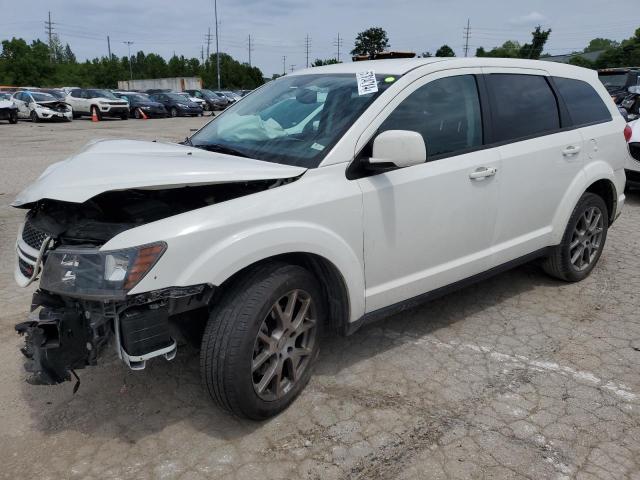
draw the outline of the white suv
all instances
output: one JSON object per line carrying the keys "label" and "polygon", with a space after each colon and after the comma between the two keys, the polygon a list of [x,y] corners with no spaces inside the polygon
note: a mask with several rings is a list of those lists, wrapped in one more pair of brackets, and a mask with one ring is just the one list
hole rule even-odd
{"label": "white suv", "polygon": [[217,405],[249,418],[267,418],[288,406],[308,382],[324,329],[350,334],[362,325],[532,259],[543,258],[545,271],[564,281],[581,281],[591,272],[603,251],[608,229],[620,213],[624,203],[625,123],[594,72],[562,64],[519,60],[438,58],[347,63],[300,71],[270,82],[214,119],[182,145],[127,140],[96,142],[66,161],[54,165],[16,198],[14,206],[29,210],[17,241],[16,281],[24,286],[41,277],[28,320],[15,327],[26,336],[27,367],[35,383],[56,383],[70,379],[75,369],[96,364],[102,348],[112,339],[121,359],[132,368],[140,370],[151,357],[174,358],[179,339],[195,337],[201,344],[202,380]]}
{"label": "white suv", "polygon": [[129,119],[129,105],[127,100],[115,96],[112,92],[102,89],[72,89],[67,95],[65,101],[73,107],[73,114],[74,118],[78,118],[82,116],[92,116],[95,114],[99,121],[104,117],[113,117],[125,120]]}

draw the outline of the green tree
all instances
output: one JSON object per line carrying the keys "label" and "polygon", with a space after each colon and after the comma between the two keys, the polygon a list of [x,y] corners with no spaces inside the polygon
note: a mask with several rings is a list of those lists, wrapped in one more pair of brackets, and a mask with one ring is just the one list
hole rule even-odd
{"label": "green tree", "polygon": [[328,65],[341,63],[335,58],[331,58],[329,59],[317,59],[310,65],[313,67]]}
{"label": "green tree", "polygon": [[438,49],[435,54],[436,57],[455,57],[455,53],[452,48],[445,44]]}
{"label": "green tree", "polygon": [[72,50],[71,49],[68,43],[67,43],[64,49],[63,56],[63,63],[69,63],[73,64],[77,63],[76,57]]}
{"label": "green tree", "polygon": [[521,48],[518,56],[521,58],[535,59],[539,59],[542,52],[552,30],[550,29],[543,31],[541,26],[537,26],[532,33],[532,42],[524,45]]}
{"label": "green tree", "polygon": [[590,52],[600,51],[607,50],[613,48],[618,48],[621,43],[614,40],[603,38],[595,38],[590,41],[588,46],[584,50],[585,53]]}
{"label": "green tree", "polygon": [[384,51],[390,46],[388,37],[386,31],[379,27],[373,27],[359,33],[358,34],[355,40],[354,48],[351,52],[352,55],[366,55],[373,59],[376,54]]}

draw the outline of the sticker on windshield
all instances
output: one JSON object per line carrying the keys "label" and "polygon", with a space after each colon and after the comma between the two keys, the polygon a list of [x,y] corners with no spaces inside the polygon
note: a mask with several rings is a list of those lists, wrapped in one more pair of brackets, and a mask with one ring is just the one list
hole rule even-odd
{"label": "sticker on windshield", "polygon": [[358,92],[359,96],[377,92],[378,88],[377,81],[373,70],[368,71],[356,73],[356,76],[358,88]]}
{"label": "sticker on windshield", "polygon": [[314,143],[310,148],[320,151],[322,151],[325,147],[322,145],[318,143]]}

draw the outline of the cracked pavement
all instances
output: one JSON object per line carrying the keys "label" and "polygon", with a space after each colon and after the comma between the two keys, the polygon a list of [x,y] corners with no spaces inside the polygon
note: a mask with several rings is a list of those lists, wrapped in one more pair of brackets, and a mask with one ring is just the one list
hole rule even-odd
{"label": "cracked pavement", "polygon": [[19,478],[180,478],[425,479],[505,478],[510,479],[640,479],[640,191],[629,192],[625,211],[610,231],[604,253],[592,276],[579,284],[566,284],[548,278],[532,263],[365,328],[348,338],[323,338],[319,363],[308,387],[292,407],[274,419],[259,423],[237,419],[215,408],[200,385],[198,351],[181,347],[175,360],[154,359],[143,372],[132,372],[110,351],[98,366],[79,371],[82,386],[73,396],[73,382],[47,388],[27,385],[14,324],[25,318],[33,288],[19,289],[12,279],[14,240],[22,212],[8,207],[15,194],[50,164],[71,154],[91,138],[112,137],[181,139],[207,119],[197,118],[99,123],[37,124],[0,125],[0,401],[0,478]]}

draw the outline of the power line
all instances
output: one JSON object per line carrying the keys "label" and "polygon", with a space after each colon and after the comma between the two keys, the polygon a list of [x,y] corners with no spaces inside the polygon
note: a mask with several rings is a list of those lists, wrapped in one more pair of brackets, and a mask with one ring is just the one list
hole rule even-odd
{"label": "power line", "polygon": [[306,60],[306,66],[308,69],[309,65],[309,55],[310,39],[308,33],[305,38],[305,42]]}
{"label": "power line", "polygon": [[470,27],[470,19],[468,19],[467,25],[464,29],[465,44],[464,51],[464,56],[467,57],[468,55],[469,47]]}
{"label": "power line", "polygon": [[337,61],[340,62],[340,50],[343,43],[343,39],[340,38],[340,34],[338,32],[336,40],[334,40],[333,45],[337,47]]}
{"label": "power line", "polygon": [[48,11],[48,21],[44,21],[45,25],[46,31],[48,34],[49,51],[50,57],[50,61],[54,61],[55,59],[55,53],[53,47],[53,27],[54,23],[51,20],[51,13],[52,12]]}

